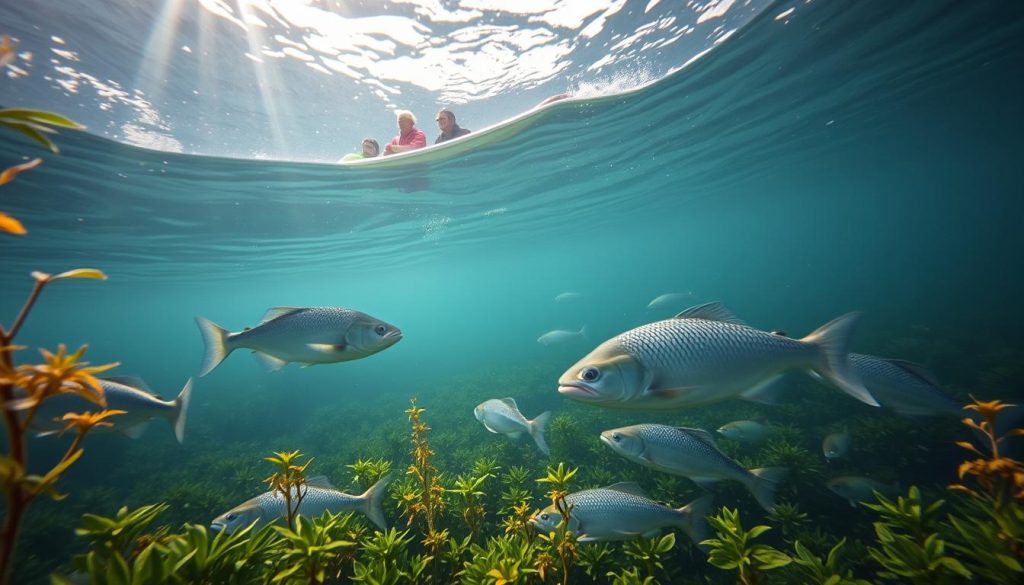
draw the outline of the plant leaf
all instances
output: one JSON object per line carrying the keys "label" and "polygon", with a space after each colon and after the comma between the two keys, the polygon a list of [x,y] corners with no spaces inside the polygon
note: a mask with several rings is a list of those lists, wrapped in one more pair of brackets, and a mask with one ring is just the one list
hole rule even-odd
{"label": "plant leaf", "polygon": [[107,279],[107,275],[98,269],[86,268],[80,268],[67,271],[54,276],[50,277],[51,281],[60,279],[71,278],[83,278],[105,280]]}
{"label": "plant leaf", "polygon": [[45,124],[72,129],[84,129],[84,126],[58,114],[51,112],[39,110],[19,108],[0,109],[0,120],[24,120],[40,124]]}
{"label": "plant leaf", "polygon": [[28,232],[18,220],[0,211],[0,232],[4,232],[16,235],[23,235]]}

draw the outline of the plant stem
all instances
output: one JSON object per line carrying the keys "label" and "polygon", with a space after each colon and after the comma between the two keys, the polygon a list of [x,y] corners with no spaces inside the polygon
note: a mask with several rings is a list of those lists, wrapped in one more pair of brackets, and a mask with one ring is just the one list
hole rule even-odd
{"label": "plant stem", "polygon": [[[7,493],[7,508],[0,540],[0,583],[10,583],[13,556],[22,518],[28,501],[20,484],[15,484]],[[27,453],[23,429],[19,421],[17,413],[5,407],[14,399],[14,389],[12,384],[2,384],[0,388],[0,402],[8,435],[9,457],[27,471]],[[5,347],[10,345],[47,282],[43,280],[37,280],[29,297],[8,332],[0,326],[0,347]],[[13,349],[2,349],[0,353],[0,357],[6,369],[14,370]]]}

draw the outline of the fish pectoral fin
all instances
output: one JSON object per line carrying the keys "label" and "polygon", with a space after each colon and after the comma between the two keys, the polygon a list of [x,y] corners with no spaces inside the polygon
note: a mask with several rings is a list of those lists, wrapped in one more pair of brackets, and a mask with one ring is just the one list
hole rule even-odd
{"label": "fish pectoral fin", "polygon": [[118,429],[126,436],[132,439],[139,439],[149,425],[148,421],[126,427],[122,427]]}
{"label": "fish pectoral fin", "polygon": [[767,379],[742,393],[739,395],[742,399],[766,405],[775,405],[779,404],[784,385],[780,383],[783,378],[782,373]]}
{"label": "fish pectoral fin", "polygon": [[330,354],[335,354],[344,352],[348,346],[345,342],[337,344],[315,344],[317,343],[306,344],[308,348],[319,353]]}
{"label": "fish pectoral fin", "polygon": [[598,542],[598,539],[594,537],[587,535],[581,535],[577,538],[577,542],[581,542],[585,543],[592,542]]}
{"label": "fish pectoral fin", "polygon": [[254,351],[253,355],[264,369],[269,372],[276,371],[287,365],[287,361],[265,353]]}

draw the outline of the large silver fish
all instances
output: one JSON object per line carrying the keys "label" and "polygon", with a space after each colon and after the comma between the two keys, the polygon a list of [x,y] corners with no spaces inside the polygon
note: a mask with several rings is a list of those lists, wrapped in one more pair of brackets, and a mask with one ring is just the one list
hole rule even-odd
{"label": "large silver fish", "polygon": [[513,398],[491,399],[476,406],[474,410],[474,416],[488,430],[493,433],[503,434],[517,440],[525,433],[530,435],[534,440],[539,450],[546,456],[550,455],[545,435],[552,416],[550,411],[544,412],[531,421],[523,416]]}
{"label": "large silver fish", "polygon": [[[193,380],[188,380],[175,400],[167,401],[154,394],[140,377],[109,377],[98,380],[105,394],[108,410],[122,410],[126,413],[110,417],[105,421],[112,423],[113,427],[95,427],[91,432],[118,431],[132,438],[139,438],[153,418],[164,418],[170,422],[179,443],[183,441]],[[67,413],[99,412],[101,407],[77,394],[59,394],[48,398],[40,404],[31,422],[31,428],[40,435],[54,434],[63,430],[64,424],[59,420]]]}
{"label": "large silver fish", "polygon": [[934,376],[922,366],[907,361],[887,359],[869,355],[852,353],[849,357],[851,363],[858,373],[864,385],[882,406],[905,416],[931,416],[936,415],[965,416],[965,412],[960,404],[942,391]]}
{"label": "large silver fish", "polygon": [[[304,496],[296,512],[308,518],[317,517],[325,511],[335,513],[356,511],[362,513],[375,525],[382,530],[386,530],[387,525],[382,506],[382,501],[393,476],[389,475],[382,478],[361,495],[354,495],[338,491],[323,475],[307,479]],[[217,517],[211,524],[212,530],[232,532],[255,522],[257,527],[286,518],[285,500],[279,492],[268,491],[247,501]],[[297,495],[297,491],[293,491],[293,498]]]}
{"label": "large silver fish", "polygon": [[[631,482],[621,482],[604,488],[590,489],[570,494],[565,499],[566,503],[572,506],[567,528],[578,536],[579,542],[614,541],[631,539],[641,535],[652,536],[663,527],[681,528],[695,544],[709,538],[710,532],[705,517],[712,512],[712,495],[704,496],[679,509],[674,509],[649,499],[637,483]],[[540,531],[547,533],[556,530],[562,518],[553,504],[531,517],[530,523]]]}
{"label": "large silver fish", "polygon": [[253,350],[257,358],[270,371],[276,370],[293,361],[308,365],[341,362],[360,359],[381,351],[397,343],[402,337],[401,331],[395,326],[355,310],[333,307],[302,308],[278,307],[268,310],[258,325],[233,334],[202,317],[196,317],[206,348],[200,376],[204,376],[210,372],[235,349],[246,348]]}
{"label": "large silver fish", "polygon": [[745,326],[718,302],[693,307],[670,319],[641,326],[606,341],[566,371],[559,380],[559,392],[569,398],[610,408],[629,409],[661,409],[699,406],[738,396],[754,399],[786,371],[796,369],[813,370],[841,390],[867,404],[878,405],[861,383],[847,356],[850,334],[860,314],[852,313],[833,320],[801,340],[794,339]]}
{"label": "large silver fish", "polygon": [[689,478],[706,488],[720,480],[733,480],[742,483],[751,493],[762,507],[769,511],[773,508],[776,488],[788,471],[784,468],[778,467],[747,470],[723,453],[718,447],[710,433],[700,429],[667,426],[658,424],[640,424],[605,431],[600,434],[601,441],[622,457],[660,471]]}

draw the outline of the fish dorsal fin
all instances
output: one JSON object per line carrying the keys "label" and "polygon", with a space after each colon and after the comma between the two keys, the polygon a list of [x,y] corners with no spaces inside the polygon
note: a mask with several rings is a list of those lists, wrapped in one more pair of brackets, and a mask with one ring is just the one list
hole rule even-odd
{"label": "fish dorsal fin", "polygon": [[725,322],[740,325],[745,325],[745,323],[737,317],[719,301],[713,301],[686,309],[673,317],[677,319],[699,319]]}
{"label": "fish dorsal fin", "polygon": [[506,397],[499,400],[514,410],[518,411],[518,407],[514,398]]}
{"label": "fish dorsal fin", "polygon": [[678,430],[682,431],[708,445],[718,451],[720,451],[720,449],[711,433],[705,430],[697,428],[679,427],[674,427]]}
{"label": "fish dorsal fin", "polygon": [[939,383],[932,372],[923,366],[909,361],[894,359],[886,359],[886,361],[893,365],[898,367],[919,378],[925,382],[936,387],[940,387]]}
{"label": "fish dorsal fin", "polygon": [[645,491],[635,482],[620,482],[607,486],[605,489],[617,491],[647,498],[648,497]]}
{"label": "fish dorsal fin", "polygon": [[274,307],[267,310],[260,322],[261,325],[270,321],[305,310],[304,308],[298,307]]}
{"label": "fish dorsal fin", "polygon": [[150,394],[155,394],[139,376],[109,376],[101,379],[145,391]]}
{"label": "fish dorsal fin", "polygon": [[306,479],[305,483],[307,487],[311,487],[324,489],[328,489],[337,490],[331,483],[325,475],[319,475]]}

